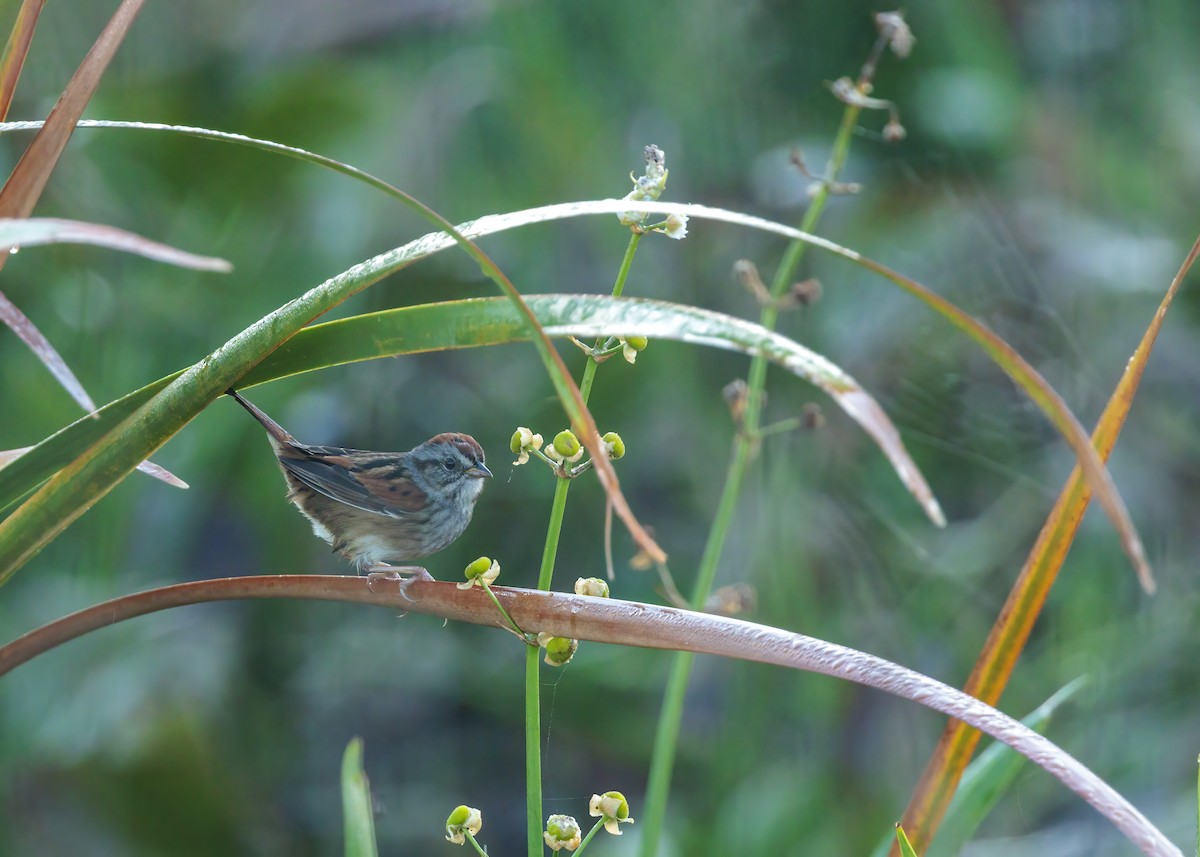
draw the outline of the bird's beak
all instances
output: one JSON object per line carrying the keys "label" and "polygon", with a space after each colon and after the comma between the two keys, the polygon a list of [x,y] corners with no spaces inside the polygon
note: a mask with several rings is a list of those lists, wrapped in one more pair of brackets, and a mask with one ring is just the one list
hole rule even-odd
{"label": "bird's beak", "polygon": [[465,470],[466,475],[478,478],[492,478],[493,475],[489,469],[484,464],[480,463],[471,467],[466,472]]}

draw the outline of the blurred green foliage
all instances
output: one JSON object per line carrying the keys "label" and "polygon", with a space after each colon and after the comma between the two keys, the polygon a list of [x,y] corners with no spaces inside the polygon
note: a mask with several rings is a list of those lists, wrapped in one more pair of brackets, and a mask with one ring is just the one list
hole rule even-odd
{"label": "blurred green foliage", "polygon": [[[798,222],[808,183],[786,165],[795,145],[819,171],[841,111],[823,83],[855,72],[873,38],[869,4],[693,3],[256,2],[148,3],[86,115],[206,126],[279,140],[342,159],[398,184],[455,221],[542,203],[623,195],[646,142],[667,150],[670,200],[703,202]],[[521,646],[499,634],[345,605],[252,603],[201,606],[140,619],[54,651],[0,681],[0,854],[329,854],[340,845],[339,758],[350,736],[363,735],[382,854],[441,854],[442,819],[459,802],[481,807],[492,854],[519,854],[523,832]],[[880,116],[865,117],[845,175],[864,191],[832,201],[821,232],[930,285],[996,328],[1044,373],[1088,425],[1098,413],[1197,229],[1193,203],[1200,191],[1199,7],[1184,0],[915,0],[907,8],[918,42],[911,60],[884,59],[875,94],[897,101],[909,138],[885,147]],[[823,280],[822,303],[784,319],[782,331],[837,361],[882,400],[939,495],[952,526],[934,532],[868,439],[831,408],[824,429],[772,438],[756,463],[718,578],[759,588],[757,620],[856,646],[960,685],[1072,460],[1047,423],[968,342],[896,290],[852,266],[811,252],[803,273]],[[108,401],[199,358],[243,327],[326,277],[428,230],[391,201],[339,176],[241,148],[133,132],[78,131],[35,213],[108,223],[235,263],[232,276],[190,273],[89,247],[32,248],[9,260],[2,287],[58,347],[97,401]],[[1103,515],[1090,516],[1001,707],[1020,715],[1083,672],[1093,683],[1050,732],[1182,843],[1191,839],[1200,663],[1191,655],[1197,611],[1195,499],[1200,481],[1197,299],[1186,289],[1165,330],[1111,467],[1150,549],[1161,595],[1144,598]],[[899,816],[943,722],[925,709],[829,679],[701,658],[689,697],[667,854],[864,854]],[[283,500],[283,485],[259,429],[231,403],[219,400],[156,457],[193,486],[182,493],[135,474],[0,590],[0,638],[6,640],[76,608],[151,585],[223,575],[345,569]],[[533,348],[513,346],[354,365],[269,385],[254,400],[306,442],[403,449],[440,430],[470,431],[491,454],[495,474],[466,536],[427,565],[445,579],[482,552],[501,559],[506,584],[533,584],[553,485],[541,468],[509,468],[506,441],[519,423],[551,436],[565,423]],[[629,449],[618,469],[635,511],[656,530],[686,591],[712,515],[732,429],[719,389],[746,369],[739,356],[654,341],[634,366],[613,360],[601,367],[591,405],[603,430],[619,429]],[[546,689],[546,811],[582,815],[591,792],[619,787],[637,814],[668,655],[587,645]],[[626,291],[755,317],[757,309],[729,272],[742,256],[771,271],[782,243],[735,227],[695,223],[686,241],[644,240]],[[493,237],[483,245],[523,292],[608,292],[627,238],[613,218],[586,218]],[[1025,774],[983,830],[977,854],[1124,854],[1118,835],[1043,773]],[[42,118],[115,4],[49,3],[10,118]],[[0,449],[32,444],[79,416],[72,403],[12,335],[0,335]],[[493,292],[469,259],[445,252],[348,301],[341,314]],[[556,581],[603,574],[603,495],[586,480],[571,495]],[[657,600],[656,581],[624,567],[633,547],[618,527],[616,597]],[[768,417],[792,416],[816,393],[773,373]],[[11,166],[29,135],[0,138],[0,161]]]}

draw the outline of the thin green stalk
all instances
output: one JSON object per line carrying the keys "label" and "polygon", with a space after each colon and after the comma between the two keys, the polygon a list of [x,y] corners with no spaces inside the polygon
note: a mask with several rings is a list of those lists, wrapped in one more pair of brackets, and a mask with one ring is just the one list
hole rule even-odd
{"label": "thin green stalk", "polygon": [[604,823],[605,819],[601,817],[596,822],[581,843],[579,847],[575,850],[575,854],[579,857],[586,847],[595,836]]}
{"label": "thin green stalk", "polygon": [[465,832],[466,839],[471,843],[477,853],[483,857],[488,857],[486,852],[479,844],[470,832]]}
{"label": "thin green stalk", "polygon": [[481,581],[482,587],[488,596],[507,623],[510,630],[522,639],[527,639],[525,632],[515,623],[510,614],[499,601],[489,584]]}
{"label": "thin green stalk", "polygon": [[571,479],[558,478],[552,504],[546,540],[538,580],[538,590],[549,591],[559,542],[561,526],[564,514],[567,497],[571,484]]}
{"label": "thin green stalk", "polygon": [[[800,230],[813,233],[830,195],[830,184],[835,181],[844,165],[861,108],[854,105],[846,106],[824,178],[802,220]],[[757,429],[761,413],[761,394],[765,383],[767,362],[757,355],[752,362],[748,377],[748,398],[744,425],[747,444],[751,441]],[[773,299],[779,298],[788,287],[807,249],[807,244],[793,240],[786,249],[771,284],[770,294]],[[769,330],[774,330],[780,312],[773,301],[763,307],[760,316],[760,324]]]}
{"label": "thin green stalk", "polygon": [[619,269],[612,293],[615,298],[621,296],[633,259],[643,234],[635,231],[631,236],[629,243],[621,265]]}
{"label": "thin green stalk", "polygon": [[528,853],[529,857],[541,857],[544,853],[542,834],[542,799],[540,737],[540,698],[539,671],[540,647],[527,646],[525,666],[525,719]]}
{"label": "thin green stalk", "polygon": [[[529,857],[540,857],[544,853],[542,833],[542,799],[540,721],[540,647],[528,646],[526,654],[525,685],[526,709],[525,724],[527,799],[527,824]],[[569,488],[572,480],[558,477],[554,495],[538,582],[538,590],[548,591],[550,587]]]}
{"label": "thin green stalk", "polygon": [[[759,439],[762,393],[765,384],[767,364],[761,355],[755,355],[748,374],[748,396],[742,429],[735,438],[722,495],[700,562],[691,602],[694,609],[701,610],[711,591],[725,542],[736,508],[747,468]],[[642,821],[641,857],[655,857],[661,837],[688,684],[694,657],[691,653],[678,653],[673,658],[656,733]],[[805,214],[800,229],[813,233],[830,194],[830,184],[836,180],[846,160],[860,108],[847,104],[822,184]],[[777,299],[786,289],[803,257],[807,245],[793,241],[786,249],[773,279],[770,292]],[[759,323],[770,331],[775,328],[779,311],[773,300],[762,307]]]}
{"label": "thin green stalk", "polygon": [[[527,824],[529,857],[540,857],[544,853],[542,833],[542,793],[540,727],[540,647],[530,645],[526,654],[525,685],[525,723],[527,802]],[[538,580],[538,589],[546,592],[550,589],[568,493],[572,479],[560,477],[557,481]],[[633,233],[617,275],[612,294],[618,298],[622,293],[641,235]],[[580,385],[581,398],[586,408],[598,365],[594,359],[588,358]]]}
{"label": "thin green stalk", "polygon": [[[618,272],[612,293],[613,297],[620,297],[622,293],[636,251],[642,237],[641,233],[633,233],[627,246],[625,254]],[[580,386],[581,395],[585,404],[588,402],[594,378],[599,364],[593,359],[589,359],[586,364]],[[602,338],[598,338],[594,347],[598,351],[602,344]]]}
{"label": "thin green stalk", "polygon": [[[641,855],[651,857],[656,853],[665,818],[665,811],[681,725],[683,709],[694,657],[692,653],[680,652],[673,657],[656,732],[647,787],[646,808],[642,815]],[[740,434],[735,440],[724,488],[702,558],[691,604],[701,610],[711,589],[719,559],[734,514],[752,445]]]}

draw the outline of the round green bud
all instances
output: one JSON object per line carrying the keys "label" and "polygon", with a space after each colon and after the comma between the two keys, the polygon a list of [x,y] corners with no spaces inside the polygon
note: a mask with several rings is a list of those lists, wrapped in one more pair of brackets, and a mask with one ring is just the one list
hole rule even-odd
{"label": "round green bud", "polygon": [[617,810],[613,815],[619,820],[623,820],[629,817],[629,806],[625,797],[622,793],[615,791],[605,792],[603,797],[611,801],[615,801],[619,803]]}
{"label": "round green bud", "polygon": [[553,442],[553,446],[556,451],[565,458],[569,458],[579,453],[581,447],[580,443],[574,434],[568,429],[560,432],[556,435]]}
{"label": "round green bud", "polygon": [[636,336],[628,336],[624,337],[625,342],[636,351],[640,352],[648,346],[648,341],[647,337],[634,335]]}
{"label": "round green bud", "polygon": [[513,454],[518,454],[522,451],[525,442],[522,433],[522,429],[518,428],[513,434],[510,441],[510,449]]}
{"label": "round green bud", "polygon": [[544,660],[549,666],[564,666],[570,661],[577,650],[579,644],[578,640],[559,637],[551,637],[543,643],[546,653]]}
{"label": "round green bud", "polygon": [[557,852],[563,849],[574,851],[581,843],[581,830],[579,824],[573,817],[565,815],[552,815],[548,818],[544,834],[544,842],[552,851]]}
{"label": "round green bud", "polygon": [[453,810],[447,820],[446,827],[446,840],[459,845],[465,844],[467,834],[473,836],[479,833],[482,827],[482,817],[478,809],[460,805]]}
{"label": "round green bud", "polygon": [[481,556],[466,567],[464,573],[465,577],[469,580],[477,578],[482,575],[490,569],[492,565],[491,557]]}
{"label": "round green bud", "polygon": [[625,454],[625,446],[621,437],[615,432],[609,432],[603,435],[602,440],[606,445],[609,451],[610,458],[614,460],[622,458]]}

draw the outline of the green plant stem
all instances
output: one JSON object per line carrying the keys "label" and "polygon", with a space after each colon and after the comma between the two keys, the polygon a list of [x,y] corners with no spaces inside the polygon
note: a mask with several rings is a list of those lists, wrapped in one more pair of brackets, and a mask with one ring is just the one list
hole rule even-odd
{"label": "green plant stem", "polygon": [[481,582],[482,587],[490,599],[507,623],[509,628],[519,637],[523,639],[527,639],[528,635],[518,626],[509,613],[501,604],[492,590],[489,584]]}
{"label": "green plant stem", "polygon": [[483,857],[488,857],[487,853],[478,843],[472,834],[468,831],[464,831],[466,838],[474,848],[477,853]]}
{"label": "green plant stem", "polygon": [[546,540],[539,575],[537,589],[544,591],[549,591],[559,542],[561,526],[564,515],[567,497],[571,484],[571,479],[559,477],[556,483],[556,487],[551,509]]}
{"label": "green plant stem", "polygon": [[576,857],[580,855],[595,836],[603,825],[605,819],[602,815],[596,822],[588,833],[583,839],[580,845],[575,851]]}
{"label": "green plant stem", "polygon": [[[540,857],[544,852],[542,832],[542,793],[540,727],[540,647],[530,646],[526,654],[525,685],[525,721],[528,849],[529,857]],[[538,581],[538,589],[544,591],[550,590],[567,498],[571,483],[570,478],[557,478]],[[641,235],[635,232],[631,237],[617,275],[612,294],[618,298],[622,293]],[[589,358],[586,363],[580,385],[581,400],[586,408],[598,365],[595,360]],[[598,339],[597,348],[603,343]]]}
{"label": "green plant stem", "polygon": [[[767,363],[761,356],[754,356],[748,375],[748,395],[742,430],[735,437],[726,479],[715,517],[701,558],[691,602],[694,609],[701,610],[710,594],[725,542],[737,505],[747,468],[758,442],[763,387],[765,383]],[[640,851],[641,857],[655,857],[661,836],[688,684],[694,656],[689,653],[678,653],[673,657],[658,724],[648,780]],[[860,108],[847,104],[822,184],[806,212],[800,228],[809,233],[814,231],[830,194],[830,184],[836,180],[846,160]],[[802,259],[807,245],[793,241],[785,250],[771,285],[771,298],[778,298],[787,287]],[[773,300],[762,307],[759,324],[772,331],[777,323],[779,311]]]}
{"label": "green plant stem", "polygon": [[[540,857],[544,853],[542,833],[542,800],[540,722],[540,647],[530,646],[526,653],[525,685],[526,709],[525,723],[527,798],[527,822],[529,857]],[[548,592],[551,583],[563,517],[571,480],[557,477],[537,589]]]}
{"label": "green plant stem", "polygon": [[792,431],[801,428],[804,424],[804,420],[800,418],[789,418],[759,429],[758,436],[760,440],[771,435]]}
{"label": "green plant stem", "polygon": [[[635,253],[642,237],[641,233],[633,233],[629,242],[615,281],[612,293],[612,297],[620,297],[629,273]],[[593,359],[589,359],[586,364],[580,386],[581,395],[585,404],[588,402],[596,371],[599,364]],[[594,347],[598,351],[607,337],[598,337]]]}
{"label": "green plant stem", "polygon": [[525,677],[525,717],[528,851],[529,857],[542,857],[544,850],[542,844],[542,794],[541,783],[539,667],[540,647],[530,646],[526,648]]}

